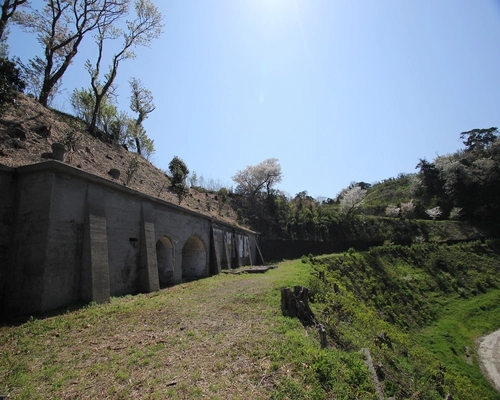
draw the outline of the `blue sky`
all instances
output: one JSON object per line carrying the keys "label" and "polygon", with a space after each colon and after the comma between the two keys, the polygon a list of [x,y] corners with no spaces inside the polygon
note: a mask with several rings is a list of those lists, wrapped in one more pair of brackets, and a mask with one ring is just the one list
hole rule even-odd
{"label": "blue sky", "polygon": [[[284,178],[277,188],[293,195],[305,189],[312,196],[334,197],[352,181],[374,182],[403,173],[413,173],[420,158],[432,160],[435,156],[453,152],[462,147],[459,137],[460,132],[499,125],[500,109],[500,0],[426,0],[418,1],[382,0],[337,1],[331,0],[155,0],[165,20],[164,34],[148,48],[137,48],[137,59],[122,62],[118,74],[119,107],[128,111],[129,77],[137,77],[152,91],[156,109],[143,124],[156,147],[154,164],[165,170],[174,155],[181,157],[192,172],[233,185],[231,178],[237,171],[270,158],[278,158]],[[64,90],[52,105],[71,113],[68,98],[74,88],[89,87],[89,79],[84,67],[85,58],[94,58],[92,38],[88,39],[64,78]],[[9,39],[10,53],[26,60],[42,51],[34,37],[13,29]]]}

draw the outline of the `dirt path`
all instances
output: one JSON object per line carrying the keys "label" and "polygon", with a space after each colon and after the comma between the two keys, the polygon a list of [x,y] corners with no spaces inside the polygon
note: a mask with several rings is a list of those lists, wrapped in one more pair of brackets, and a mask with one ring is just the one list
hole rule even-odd
{"label": "dirt path", "polygon": [[500,330],[498,330],[478,340],[478,349],[477,353],[480,367],[484,375],[497,390],[500,391]]}

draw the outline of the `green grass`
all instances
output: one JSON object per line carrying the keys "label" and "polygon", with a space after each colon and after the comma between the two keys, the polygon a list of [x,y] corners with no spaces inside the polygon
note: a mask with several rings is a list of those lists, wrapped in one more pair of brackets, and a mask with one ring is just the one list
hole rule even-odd
{"label": "green grass", "polygon": [[296,261],[280,263],[279,268],[263,274],[222,275],[173,287],[152,294],[113,298],[109,304],[91,304],[80,309],[43,319],[33,319],[20,326],[0,326],[0,393],[14,399],[69,398],[166,398],[179,399],[192,398],[233,399],[342,398],[375,398],[374,389],[361,356],[357,351],[342,352],[333,348],[321,350],[315,329],[305,329],[297,319],[282,316],[280,308],[280,287],[304,285],[311,277],[312,267]]}
{"label": "green grass", "polygon": [[[448,392],[461,399],[494,399],[500,396],[481,375],[475,355],[475,342],[477,338],[500,327],[500,306],[498,241],[491,241],[486,244],[476,242],[451,246],[440,246],[433,244],[406,246],[384,246],[363,254],[352,251],[342,254],[314,258],[312,262],[316,270],[325,272],[325,282],[315,278],[311,281],[312,297],[321,311],[321,316],[335,345],[343,349],[370,347],[375,363],[383,363],[386,377],[383,383],[386,394],[402,398],[442,399]],[[338,289],[336,293],[332,288],[335,284]],[[470,355],[468,364],[466,349]]]}
{"label": "green grass", "polygon": [[[449,379],[457,380],[457,393],[461,394],[460,398],[465,398],[473,381],[475,388],[476,398],[480,398],[478,393],[483,393],[483,398],[500,398],[499,393],[491,393],[491,386],[482,375],[478,367],[478,362],[476,352],[476,341],[486,333],[492,332],[500,327],[500,290],[496,289],[470,299],[458,299],[448,304],[440,318],[430,326],[415,334],[415,339],[433,353],[440,361],[444,365],[448,366]],[[470,359],[467,363],[466,353],[470,354]],[[460,377],[468,378],[460,380]]]}

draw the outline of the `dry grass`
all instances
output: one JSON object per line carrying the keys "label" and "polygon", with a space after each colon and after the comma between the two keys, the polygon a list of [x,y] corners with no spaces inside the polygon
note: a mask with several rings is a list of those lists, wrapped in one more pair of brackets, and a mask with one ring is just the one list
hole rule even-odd
{"label": "dry grass", "polygon": [[282,317],[279,307],[279,284],[304,284],[308,273],[304,264],[288,263],[263,275],[223,275],[166,289],[152,294],[114,298],[110,304],[89,306],[66,314],[39,320],[32,320],[20,326],[0,328],[0,395],[8,395],[12,398],[196,398],[201,397],[227,399],[269,398],[282,379],[293,379],[293,367],[279,360],[280,348],[286,339],[288,329],[296,329],[305,341],[313,341],[296,320]]}

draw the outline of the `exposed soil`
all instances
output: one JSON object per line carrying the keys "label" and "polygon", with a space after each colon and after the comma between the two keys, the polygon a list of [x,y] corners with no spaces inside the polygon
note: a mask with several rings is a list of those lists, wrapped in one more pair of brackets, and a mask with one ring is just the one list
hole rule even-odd
{"label": "exposed soil", "polygon": [[[30,97],[20,94],[15,105],[7,109],[0,117],[0,165],[16,167],[44,162],[52,159],[52,143],[65,143],[66,153],[64,163],[103,178],[120,183],[143,193],[174,203],[179,204],[177,196],[170,188],[170,180],[165,172],[157,168],[145,159],[119,145],[106,142],[88,134],[83,123],[75,118],[44,107]],[[231,201],[222,204],[217,194],[205,193],[190,189],[188,193],[182,200],[180,205],[222,221],[236,225],[236,210]],[[140,166],[127,184],[127,172],[136,156]],[[109,173],[112,168],[120,171],[120,176],[115,180]]]}

